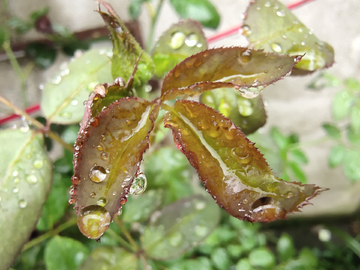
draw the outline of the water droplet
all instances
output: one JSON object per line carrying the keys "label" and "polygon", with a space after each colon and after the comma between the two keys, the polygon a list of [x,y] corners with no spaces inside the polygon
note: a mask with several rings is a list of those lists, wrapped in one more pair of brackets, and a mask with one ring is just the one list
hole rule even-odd
{"label": "water droplet", "polygon": [[89,124],[93,127],[97,127],[99,123],[99,120],[96,118],[94,117],[89,120]]}
{"label": "water droplet", "polygon": [[29,126],[27,125],[23,125],[25,126],[20,127],[20,131],[24,133],[28,132],[29,130]]}
{"label": "water droplet", "polygon": [[40,160],[36,160],[33,162],[33,166],[37,169],[41,169],[42,168],[44,163],[43,160],[42,160],[38,159]]}
{"label": "water droplet", "polygon": [[242,28],[243,34],[246,35],[250,35],[252,31],[251,30],[249,26],[247,25],[243,25]]}
{"label": "water droplet", "polygon": [[198,35],[197,35],[193,33],[191,35],[190,33],[187,37],[186,35],[185,44],[190,47],[194,47],[197,43],[198,45],[199,39]]}
{"label": "water droplet", "polygon": [[195,207],[197,210],[201,210],[205,208],[206,207],[206,203],[202,201],[197,201],[195,202],[194,203]]}
{"label": "water droplet", "polygon": [[279,53],[282,51],[282,47],[280,45],[276,43],[272,43],[271,45],[271,49],[276,52]]}
{"label": "water droplet", "polygon": [[103,147],[101,145],[97,145],[96,148],[97,150],[102,151],[103,151]]}
{"label": "water droplet", "polygon": [[145,88],[145,92],[149,93],[150,92],[152,91],[152,86],[150,85],[146,85]]}
{"label": "water droplet", "polygon": [[16,184],[20,182],[20,178],[18,177],[17,177],[13,179],[13,182]]}
{"label": "water droplet", "polygon": [[108,153],[106,152],[102,152],[100,156],[102,160],[106,161],[108,158]]}
{"label": "water droplet", "polygon": [[14,193],[18,193],[19,192],[19,188],[17,187],[16,187],[11,191]]}
{"label": "water droplet", "polygon": [[261,8],[259,5],[257,8],[256,6],[256,10],[259,10],[257,11],[261,10]]}
{"label": "water droplet", "polygon": [[69,205],[73,204],[75,202],[75,198],[70,198],[68,202]]}
{"label": "water droplet", "polygon": [[111,217],[108,211],[106,211],[103,207],[96,205],[92,205],[83,209],[77,220],[78,226],[81,232],[87,237],[91,239],[99,239],[109,227],[111,221]]}
{"label": "water droplet", "polygon": [[140,195],[141,194],[146,190],[147,184],[147,179],[144,173],[143,174],[142,172],[138,174],[133,181],[133,182],[130,188],[130,194],[136,195]]}
{"label": "water droplet", "polygon": [[75,187],[76,186],[72,185],[69,190],[69,194],[72,196],[74,196],[76,193]]}
{"label": "water droplet", "polygon": [[301,44],[302,45],[304,46],[306,44],[305,41],[302,41]]}
{"label": "water droplet", "polygon": [[18,204],[19,206],[19,208],[23,209],[27,206],[27,202],[23,199],[21,199]]}
{"label": "water droplet", "polygon": [[127,199],[125,198],[121,198],[120,203],[122,205],[124,205],[127,201]]}
{"label": "water droplet", "polygon": [[294,193],[290,191],[286,193],[286,198],[289,199],[293,198],[294,197]]}
{"label": "water droplet", "polygon": [[54,76],[51,80],[51,82],[54,84],[59,84],[60,83],[62,78],[61,77],[60,75],[58,75]]}
{"label": "water droplet", "polygon": [[63,112],[58,115],[64,118],[69,119],[70,119],[72,115],[70,112]]}
{"label": "water droplet", "polygon": [[245,50],[244,52],[240,54],[239,59],[240,62],[243,63],[247,63],[251,61],[252,55],[250,50]]}
{"label": "water droplet", "polygon": [[124,87],[125,85],[125,80],[121,77],[117,77],[116,79],[115,77],[114,84],[121,86],[119,87]]}
{"label": "water droplet", "polygon": [[287,39],[287,35],[285,34],[283,34],[282,37],[283,39]]}
{"label": "water droplet", "polygon": [[39,84],[38,88],[40,89],[38,90],[44,90],[44,84]]}
{"label": "water droplet", "polygon": [[120,207],[117,213],[117,214],[119,217],[122,213],[122,207]]}
{"label": "water droplet", "polygon": [[271,7],[271,5],[270,1],[266,1],[268,2],[265,2],[264,6],[267,7]]}
{"label": "water droplet", "polygon": [[73,185],[78,185],[80,181],[80,179],[78,177],[74,176],[72,176],[71,181]]}
{"label": "water droplet", "polygon": [[244,199],[243,202],[243,204],[248,204],[248,200],[246,199]]}
{"label": "water droplet", "polygon": [[91,197],[89,198],[93,198],[97,195],[96,194],[95,192],[91,192],[89,196]]}
{"label": "water droplet", "polygon": [[123,32],[123,30],[121,26],[119,26],[115,28],[115,31],[120,34],[124,33]]}
{"label": "water droplet", "polygon": [[202,225],[199,225],[195,226],[195,233],[198,237],[202,237],[206,236],[208,232],[208,228],[206,226]]}
{"label": "water droplet", "polygon": [[251,162],[253,158],[253,156],[249,154],[247,154],[241,149],[243,148],[232,148],[230,152],[231,156],[235,158],[237,161],[238,162],[242,164],[247,164]]}
{"label": "water droplet", "polygon": [[299,28],[298,30],[301,34],[303,32],[303,28]]}
{"label": "water droplet", "polygon": [[108,200],[104,197],[102,197],[98,199],[97,204],[100,206],[104,207],[106,205],[107,201]]}
{"label": "water droplet", "polygon": [[67,68],[63,69],[60,71],[60,76],[63,76],[61,77],[68,75],[69,73],[69,69]]}
{"label": "water droplet", "polygon": [[186,37],[184,33],[178,31],[173,33],[169,44],[172,49],[178,49],[183,46]]}
{"label": "water droplet", "polygon": [[30,184],[36,184],[38,180],[36,176],[34,175],[29,175],[26,177],[26,181]]}
{"label": "water droplet", "polygon": [[182,236],[180,232],[178,232],[174,233],[170,238],[169,241],[172,246],[176,247],[180,245],[182,240]]}
{"label": "water droplet", "polygon": [[242,97],[250,99],[257,97],[261,92],[264,88],[263,86],[257,86],[259,87],[242,88],[237,89],[237,90]]}
{"label": "water droplet", "polygon": [[238,102],[238,109],[239,113],[243,116],[250,116],[254,111],[251,101],[247,99],[239,99]]}
{"label": "water droplet", "polygon": [[17,176],[19,175],[19,172],[15,170],[12,172],[12,176],[16,177]]}
{"label": "water droplet", "polygon": [[78,104],[78,100],[73,100],[69,103],[71,103],[71,105],[76,106]]}
{"label": "water droplet", "polygon": [[104,181],[107,175],[107,173],[105,169],[103,167],[99,166],[96,166],[92,167],[89,173],[89,177],[92,181],[96,183],[100,183],[100,182]]}
{"label": "water droplet", "polygon": [[90,82],[87,87],[89,89],[87,90],[93,91],[95,87],[96,86],[100,83],[98,82]]}
{"label": "water droplet", "polygon": [[285,11],[283,10],[278,10],[276,13],[277,16],[281,17],[285,17]]}

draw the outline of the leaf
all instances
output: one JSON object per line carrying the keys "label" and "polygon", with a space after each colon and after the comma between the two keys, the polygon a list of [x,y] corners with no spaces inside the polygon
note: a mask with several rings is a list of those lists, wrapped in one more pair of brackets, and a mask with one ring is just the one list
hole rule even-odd
{"label": "leaf", "polygon": [[252,270],[255,268],[252,268],[251,263],[250,265],[249,259],[245,258],[241,258],[243,259],[240,259],[236,265],[236,270]]}
{"label": "leaf", "polygon": [[218,111],[228,118],[246,134],[250,134],[254,132],[259,128],[263,126],[266,122],[266,113],[264,107],[263,101],[261,96],[256,97],[251,99],[245,98],[237,94],[235,90],[230,88],[224,88],[220,89],[217,89],[210,92],[206,92],[201,95],[200,101]]}
{"label": "leaf", "polygon": [[317,70],[330,67],[334,62],[334,50],[329,44],[321,41],[302,23],[298,19],[284,4],[276,0],[257,0],[251,2],[246,13],[242,28],[244,34],[248,39],[252,47],[256,49],[263,49],[266,51],[294,55],[303,55],[302,60],[295,65],[292,75],[300,75],[310,73]]}
{"label": "leaf", "polygon": [[215,7],[210,1],[206,0],[170,0],[170,3],[181,18],[191,18],[198,21],[205,27],[216,29],[220,22],[220,16]]}
{"label": "leaf", "polygon": [[46,201],[42,210],[42,214],[37,224],[37,230],[43,231],[52,229],[55,223],[63,216],[68,205],[68,197],[67,193],[68,187],[68,178],[63,176],[58,173],[53,173],[53,181],[51,191],[47,200]]}
{"label": "leaf", "polygon": [[293,158],[299,163],[308,164],[308,162],[309,162],[307,157],[302,150],[298,149],[291,149],[290,152]]}
{"label": "leaf", "polygon": [[106,7],[109,13],[109,14],[99,11],[99,12],[110,32],[113,46],[113,52],[111,68],[111,73],[114,79],[120,77],[124,79],[124,81],[128,81],[133,71],[134,67],[137,62],[138,58],[140,58],[138,66],[138,71],[135,75],[134,82],[134,87],[137,87],[146,83],[152,76],[154,67],[151,57],[145,52],[142,49],[113,9],[109,4],[101,0],[97,1]]}
{"label": "leaf", "polygon": [[250,264],[255,267],[260,267],[263,269],[273,269],[273,268],[275,265],[275,258],[272,252],[266,248],[262,247],[255,249],[254,250],[250,252],[249,257]]}
{"label": "leaf", "polygon": [[45,249],[45,253],[44,257],[47,270],[76,270],[79,265],[84,261],[89,252],[88,248],[80,242],[67,237],[54,236],[47,244]]}
{"label": "leaf", "polygon": [[231,121],[209,107],[193,101],[177,100],[174,109],[166,113],[164,122],[165,126],[172,129],[176,145],[186,156],[191,164],[197,171],[202,182],[215,201],[231,215],[237,218],[252,221],[266,222],[285,217],[287,213],[298,211],[298,208],[308,204],[308,200],[323,190],[313,185],[302,185],[298,183],[288,183],[275,177],[262,155],[245,136]]}
{"label": "leaf", "polygon": [[37,222],[42,210],[42,207],[45,202],[51,186],[51,162],[44,149],[43,137],[30,130],[22,129],[8,129],[0,131],[0,139],[2,146],[0,153],[0,229],[2,233],[0,244],[0,270],[8,269],[16,256],[20,251],[23,245],[29,238]]}
{"label": "leaf", "polygon": [[55,60],[57,55],[57,51],[55,49],[48,45],[44,43],[37,43],[33,42],[33,43],[28,44],[25,49],[25,51],[26,55],[32,58],[36,66],[42,69],[44,69],[48,68],[53,64]]}
{"label": "leaf", "polygon": [[338,121],[344,119],[349,113],[353,98],[348,92],[344,91],[340,91],[335,94],[332,105],[332,114],[334,118],[334,120]]}
{"label": "leaf", "polygon": [[158,111],[158,105],[139,98],[123,98],[111,104],[96,117],[90,119],[85,128],[81,130],[75,144],[74,161],[74,175],[72,179],[73,185],[70,190],[72,197],[71,201],[75,201],[75,207],[78,213],[78,227],[84,235],[92,239],[98,239],[107,229],[113,217],[125,202],[131,185],[135,176],[139,171],[139,167],[144,151],[149,147],[149,134],[153,128]]}
{"label": "leaf", "polygon": [[132,0],[129,5],[128,10],[132,20],[136,20],[139,16],[141,12],[141,8],[143,3],[147,1],[139,0]]}
{"label": "leaf", "polygon": [[110,70],[110,60],[108,54],[110,53],[103,50],[98,50],[94,49],[83,54],[67,65],[65,63],[61,68],[61,72],[45,85],[41,102],[41,107],[45,116],[49,123],[68,124],[77,123],[81,121],[84,113],[84,109],[83,102],[88,99],[90,92],[92,92],[97,84],[112,81]]}
{"label": "leaf", "polygon": [[356,105],[351,107],[350,114],[350,121],[351,129],[356,133],[360,133],[360,100],[359,100]]}
{"label": "leaf", "polygon": [[289,162],[289,165],[293,173],[298,180],[302,183],[306,183],[307,181],[306,175],[305,174],[301,167],[300,167],[298,163],[294,162]]}
{"label": "leaf", "polygon": [[17,34],[24,34],[33,28],[33,24],[28,22],[26,22],[17,17],[11,17],[8,22],[9,27],[15,30]]}
{"label": "leaf", "polygon": [[359,133],[355,133],[351,128],[349,125],[347,128],[347,137],[349,141],[353,144],[358,145],[360,145],[360,131]]}
{"label": "leaf", "polygon": [[339,129],[334,125],[327,123],[326,123],[322,125],[322,126],[329,137],[337,140],[341,138],[341,133],[340,129]]}
{"label": "leaf", "polygon": [[200,24],[196,21],[189,19],[172,25],[159,39],[155,45],[153,53],[152,53],[155,66],[155,70],[154,74],[158,77],[162,77],[178,64],[186,58],[207,49],[207,41],[205,37]]}
{"label": "leaf", "polygon": [[91,253],[86,259],[82,265],[77,270],[93,270],[104,269],[113,270],[117,269],[128,270],[133,270],[138,269],[138,261],[135,255],[130,253],[119,247],[104,246],[102,247],[98,247],[94,250]]}
{"label": "leaf", "polygon": [[344,162],[344,159],[346,155],[347,149],[342,145],[336,145],[331,148],[328,158],[328,163],[331,168],[334,168],[338,166]]}
{"label": "leaf", "polygon": [[211,259],[216,267],[216,269],[223,270],[229,270],[232,263],[230,258],[228,254],[224,248],[219,247],[215,249],[211,255]]}
{"label": "leaf", "polygon": [[344,159],[343,167],[345,176],[350,180],[354,182],[356,182],[360,180],[360,152],[356,150],[351,149],[346,152],[346,155]]}
{"label": "leaf", "polygon": [[276,247],[279,258],[281,262],[285,262],[294,257],[295,253],[295,250],[294,245],[292,239],[287,233],[283,233],[280,237],[277,243],[277,245]]}
{"label": "leaf", "polygon": [[290,72],[295,64],[302,57],[295,57],[280,55],[239,47],[233,47],[229,48],[222,48],[210,49],[189,57],[172,69],[164,79],[161,91],[163,100],[170,100],[175,98],[180,95],[200,95],[202,92],[218,88],[231,87],[236,88],[241,95],[248,98],[252,98],[258,95],[264,87],[280,79]]}
{"label": "leaf", "polygon": [[144,232],[140,240],[144,248],[145,252],[149,257],[160,260],[168,259],[177,257],[191,247],[204,239],[211,231],[215,229],[218,224],[220,216],[220,210],[209,199],[199,195],[193,195],[189,197],[181,199],[170,205],[163,208],[160,215],[155,222],[146,227]]}
{"label": "leaf", "polygon": [[270,131],[270,135],[271,137],[279,148],[281,150],[285,149],[288,145],[289,144],[288,139],[284,134],[282,134],[280,130],[276,127],[272,127]]}
{"label": "leaf", "polygon": [[121,217],[124,222],[141,222],[148,219],[150,216],[161,204],[162,190],[150,190],[139,196],[133,196],[129,197]]}

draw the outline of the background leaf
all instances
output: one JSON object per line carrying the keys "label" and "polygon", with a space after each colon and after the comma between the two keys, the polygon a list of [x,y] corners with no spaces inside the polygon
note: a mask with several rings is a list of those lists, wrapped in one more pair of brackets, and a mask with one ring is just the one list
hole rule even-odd
{"label": "background leaf", "polygon": [[89,252],[88,248],[78,241],[65,237],[55,236],[48,242],[45,249],[45,253],[44,257],[47,270],[76,270],[79,265],[84,261]]}
{"label": "background leaf", "polygon": [[356,182],[360,180],[360,151],[353,149],[349,149],[346,153],[343,166],[345,176],[350,180],[354,182]]}
{"label": "background leaf", "polygon": [[347,149],[342,145],[336,145],[331,148],[328,159],[328,163],[331,168],[334,168],[338,166],[344,162],[344,159],[346,155]]}
{"label": "background leaf", "polygon": [[292,238],[286,233],[283,233],[278,240],[277,244],[276,249],[278,253],[280,261],[284,262],[294,257],[295,253],[295,249]]}
{"label": "background leaf", "polygon": [[295,176],[300,182],[305,183],[307,182],[307,179],[305,174],[301,167],[300,167],[298,163],[294,162],[289,162],[290,167],[292,171],[292,172]]}
{"label": "background leaf", "polygon": [[176,257],[183,253],[192,246],[196,245],[206,237],[218,224],[220,216],[219,208],[207,197],[200,195],[195,195],[181,199],[166,207],[161,211],[161,215],[157,218],[155,222],[146,227],[144,233],[141,238],[142,245],[147,255],[153,258],[162,260]]}
{"label": "background leaf", "polygon": [[334,118],[334,120],[338,121],[344,119],[348,114],[350,110],[351,105],[353,101],[353,97],[346,91],[340,91],[335,94],[332,105],[332,114]]}
{"label": "background leaf", "polygon": [[301,23],[295,15],[291,13],[286,6],[279,1],[275,0],[257,0],[250,3],[242,27],[243,33],[248,39],[251,45],[256,49],[263,49],[266,51],[294,55],[304,55],[300,62],[297,63],[292,74],[304,74],[320,69],[330,67],[334,61],[334,49],[328,44],[319,40],[305,25]]}
{"label": "background leaf", "polygon": [[340,139],[341,137],[341,132],[336,126],[331,124],[326,123],[322,125],[322,126],[329,137],[333,138],[334,139]]}
{"label": "background leaf", "polygon": [[23,131],[17,129],[13,130],[8,129],[0,131],[0,140],[3,144],[0,153],[0,213],[1,217],[0,224],[0,230],[3,231],[0,243],[0,269],[4,270],[8,269],[23,245],[29,238],[31,233],[35,226],[41,213],[42,207],[46,199],[51,186],[51,171],[52,165],[44,149],[42,134],[37,134],[27,128],[23,128]]}
{"label": "background leaf", "polygon": [[172,5],[181,18],[191,18],[198,21],[205,27],[216,29],[220,22],[220,16],[215,7],[211,3],[210,1],[206,0],[170,0],[171,5]]}
{"label": "background leaf", "polygon": [[110,70],[110,63],[109,54],[111,57],[111,53],[104,50],[93,49],[85,53],[67,65],[63,65],[59,74],[55,76],[45,85],[41,102],[41,107],[45,116],[49,122],[61,124],[70,124],[80,122],[84,114],[84,107],[83,102],[88,99],[89,93],[93,91],[95,86],[100,83],[108,82],[112,81]]}

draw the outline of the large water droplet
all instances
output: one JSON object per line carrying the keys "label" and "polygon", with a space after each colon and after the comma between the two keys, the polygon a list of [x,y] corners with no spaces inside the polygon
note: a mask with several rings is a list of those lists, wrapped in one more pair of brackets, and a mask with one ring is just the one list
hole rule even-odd
{"label": "large water droplet", "polygon": [[105,168],[104,168],[100,166],[95,166],[93,167],[92,167],[89,173],[89,177],[92,181],[96,183],[100,183],[100,182],[104,181],[107,175]]}
{"label": "large water droplet", "polygon": [[136,195],[140,195],[141,194],[146,190],[147,184],[147,179],[144,173],[142,173],[142,172],[138,174],[134,180],[130,188],[130,194]]}
{"label": "large water droplet", "polygon": [[173,33],[169,44],[172,49],[179,49],[184,44],[186,36],[185,35],[183,32],[178,31],[178,32]]}
{"label": "large water droplet", "polygon": [[282,51],[282,47],[280,45],[276,43],[272,43],[271,45],[271,49],[276,52],[279,53]]}
{"label": "large water droplet", "polygon": [[40,160],[36,160],[33,162],[33,166],[37,169],[41,169],[42,168],[44,163],[43,160],[42,160],[38,159]]}
{"label": "large water droplet", "polygon": [[264,88],[263,86],[260,86],[256,87],[244,88],[240,88],[236,91],[240,92],[238,93],[245,98],[251,99],[257,97],[261,92]]}
{"label": "large water droplet", "polygon": [[18,204],[19,206],[19,208],[23,209],[27,206],[27,202],[23,199],[21,199]]}
{"label": "large water droplet", "polygon": [[181,233],[177,232],[175,233],[170,237],[169,241],[172,246],[176,247],[180,245],[182,240],[182,236]]}
{"label": "large water droplet", "polygon": [[244,52],[240,54],[239,59],[240,62],[243,63],[247,63],[251,61],[252,55],[250,50],[245,50]]}
{"label": "large water droplet", "polygon": [[198,44],[199,40],[199,39],[198,35],[197,35],[193,33],[191,35],[190,33],[187,37],[186,35],[185,43],[187,46],[192,47],[193,47]]}
{"label": "large water droplet", "polygon": [[97,204],[100,206],[104,207],[107,203],[107,199],[104,197],[102,197],[98,199]]}
{"label": "large water droplet", "polygon": [[108,211],[106,211],[103,207],[96,205],[92,205],[83,209],[77,220],[78,226],[83,235],[91,239],[99,239],[109,227],[111,221],[111,217]]}
{"label": "large water droplet", "polygon": [[30,184],[35,184],[39,181],[38,180],[36,176],[31,174],[32,175],[28,175],[26,178],[26,181]]}
{"label": "large water droplet", "polygon": [[119,217],[122,213],[122,207],[120,207],[117,213],[117,214]]}

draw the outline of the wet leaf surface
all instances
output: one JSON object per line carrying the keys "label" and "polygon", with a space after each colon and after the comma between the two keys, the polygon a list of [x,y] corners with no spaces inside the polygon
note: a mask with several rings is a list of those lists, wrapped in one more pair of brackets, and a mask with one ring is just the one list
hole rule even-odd
{"label": "wet leaf surface", "polygon": [[193,20],[188,19],[173,25],[161,36],[155,45],[153,53],[153,60],[155,64],[155,75],[158,77],[162,77],[183,60],[188,57],[207,49],[207,41],[205,37],[200,24]]}
{"label": "wet leaf surface", "polygon": [[104,233],[113,217],[125,202],[135,176],[139,171],[139,167],[144,151],[149,147],[149,134],[154,125],[154,119],[157,115],[158,105],[139,98],[123,98],[111,104],[96,117],[91,118],[85,128],[81,130],[75,145],[74,159],[73,163],[75,172],[72,178],[73,185],[69,191],[79,215],[78,224],[81,231],[86,237],[97,239]]}
{"label": "wet leaf surface", "polygon": [[201,95],[201,102],[209,106],[218,111],[228,118],[246,134],[249,134],[254,132],[265,124],[267,118],[263,102],[261,96],[250,99],[245,98],[237,94],[235,90],[230,88],[223,88],[221,89],[217,89],[210,92],[206,92]]}
{"label": "wet leaf surface", "polygon": [[300,57],[280,55],[239,47],[234,47],[230,48],[220,48],[207,50],[187,58],[168,73],[163,82],[161,93],[162,93],[162,99],[169,100],[173,99],[180,95],[200,95],[202,92],[218,88],[227,87],[232,87],[237,89],[239,93],[245,97],[252,98],[258,95],[264,87],[280,79],[291,71],[296,62],[300,60]]}
{"label": "wet leaf surface", "polygon": [[36,134],[27,128],[21,130],[17,129],[13,130],[8,129],[0,131],[0,139],[3,144],[0,153],[0,213],[1,217],[0,222],[0,227],[2,234],[0,244],[0,270],[8,269],[23,245],[29,238],[41,214],[43,204],[44,204],[51,187],[51,162],[44,149],[44,144],[42,134]]}
{"label": "wet leaf surface", "polygon": [[244,22],[242,27],[243,33],[248,39],[250,43],[254,48],[282,54],[299,55],[304,55],[301,61],[297,63],[292,73],[294,75],[301,75],[313,72],[319,69],[330,67],[334,61],[334,50],[329,44],[321,41],[293,14],[289,11],[287,7],[277,0],[257,0],[252,2],[248,8]]}
{"label": "wet leaf surface", "polygon": [[98,11],[104,21],[110,32],[113,46],[113,52],[111,68],[113,79],[120,77],[127,81],[129,78],[139,57],[141,57],[138,67],[138,71],[135,76],[134,87],[137,87],[147,82],[152,77],[153,69],[153,62],[150,56],[145,52],[143,50],[116,13],[109,4],[102,1],[98,1],[108,10],[109,14],[104,12]]}
{"label": "wet leaf surface", "polygon": [[181,199],[170,205],[163,208],[159,217],[153,223],[146,227],[143,235],[141,239],[142,245],[147,255],[152,258],[164,260],[177,257],[193,246],[196,245],[212,232],[218,224],[220,216],[219,208],[207,197],[200,195],[193,195],[189,197]]}
{"label": "wet leaf surface", "polygon": [[256,148],[231,121],[209,107],[193,101],[184,101],[180,100],[175,103],[175,110],[166,113],[164,122],[165,126],[172,129],[176,145],[187,157],[192,166],[197,170],[201,181],[217,203],[231,215],[237,218],[252,221],[266,222],[286,217],[287,213],[298,211],[298,208],[308,204],[308,200],[323,190],[313,185],[303,185],[297,182],[289,183],[275,177],[262,155]]}
{"label": "wet leaf surface", "polygon": [[108,246],[106,247],[99,247],[92,251],[90,255],[86,259],[82,265],[77,269],[82,270],[96,270],[100,269],[105,270],[121,269],[128,270],[133,270],[138,269],[138,261],[135,255],[128,252],[121,248]]}
{"label": "wet leaf surface", "polygon": [[110,62],[111,52],[104,50],[93,49],[76,58],[68,64],[64,63],[60,68],[60,72],[56,75],[45,85],[41,102],[41,107],[44,114],[48,121],[52,123],[67,124],[77,123],[81,121],[84,113],[84,107],[83,102],[88,99],[89,95],[97,84],[112,81],[110,70]]}

